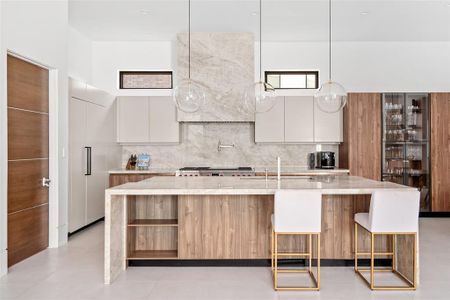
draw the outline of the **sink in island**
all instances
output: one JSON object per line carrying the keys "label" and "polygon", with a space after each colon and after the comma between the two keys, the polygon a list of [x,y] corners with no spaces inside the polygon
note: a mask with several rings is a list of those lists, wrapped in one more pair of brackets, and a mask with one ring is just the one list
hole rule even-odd
{"label": "sink in island", "polygon": [[[354,176],[340,175],[342,176],[305,176],[283,177],[281,181],[266,179],[262,177],[191,177],[159,176],[138,182],[121,185],[105,190],[105,283],[109,284],[134,261],[197,261],[201,260],[231,262],[253,260],[268,261],[270,257],[271,214],[273,213],[273,197],[277,189],[316,189],[322,192],[322,214],[321,258],[331,264],[350,264],[354,258],[353,239],[353,220],[355,212],[368,212],[371,192],[381,189],[386,190],[411,189],[408,187],[388,182],[381,182]],[[298,237],[280,237],[280,251],[292,249],[305,250],[306,241]],[[407,276],[412,274],[410,268],[412,258],[407,255],[399,255],[396,268]],[[392,238],[387,236],[376,240],[376,250],[382,252],[392,251]],[[398,236],[396,252],[410,251],[411,241],[408,236],[402,237]],[[369,249],[369,236],[362,233],[358,241],[360,251]]]}

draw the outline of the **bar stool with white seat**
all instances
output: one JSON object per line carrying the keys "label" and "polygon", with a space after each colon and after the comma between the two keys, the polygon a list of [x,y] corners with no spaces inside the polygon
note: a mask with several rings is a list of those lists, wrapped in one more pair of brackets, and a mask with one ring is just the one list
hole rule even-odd
{"label": "bar stool with white seat", "polygon": [[[372,290],[416,290],[417,256],[417,242],[418,222],[420,199],[420,192],[415,190],[395,191],[380,190],[372,193],[370,205],[369,213],[359,213],[355,214],[355,234],[354,238],[355,260],[355,270],[364,280]],[[411,235],[413,238],[412,253],[413,257],[412,262],[412,281],[397,270],[397,235]],[[391,271],[408,284],[404,286],[377,286],[374,281],[374,272],[379,272],[382,271]],[[392,235],[392,252],[384,253],[376,253],[374,248],[375,242],[375,237],[382,235]],[[358,253],[358,227],[365,229],[370,235],[371,246],[370,252]],[[375,268],[374,261],[376,255],[392,256],[392,267],[387,269],[385,268]],[[358,268],[358,256],[370,256],[370,268]],[[370,281],[363,276],[362,272],[370,272]]]}
{"label": "bar stool with white seat", "polygon": [[[320,290],[320,242],[322,206],[321,204],[322,196],[320,191],[310,190],[279,190],[275,192],[274,207],[274,213],[272,216],[272,243],[271,247],[272,251],[272,270],[274,290]],[[278,252],[278,237],[284,235],[304,235],[308,237],[307,247],[309,252]],[[278,282],[278,273],[308,273],[314,283],[314,286],[279,287]],[[308,269],[279,269],[278,264],[279,257],[306,257],[309,261]],[[316,278],[312,270],[312,261],[313,257],[312,248],[312,236],[316,235],[317,249],[317,273]]]}

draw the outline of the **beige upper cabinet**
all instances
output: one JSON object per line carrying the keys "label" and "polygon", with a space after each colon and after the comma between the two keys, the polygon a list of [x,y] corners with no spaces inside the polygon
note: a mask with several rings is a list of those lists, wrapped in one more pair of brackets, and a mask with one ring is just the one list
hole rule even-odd
{"label": "beige upper cabinet", "polygon": [[284,142],[284,114],[285,110],[284,105],[284,97],[277,97],[275,106],[269,111],[264,113],[256,113],[255,118],[255,142],[260,143],[277,143]]}
{"label": "beige upper cabinet", "polygon": [[314,102],[313,97],[304,97],[301,96],[297,97],[285,97],[285,143],[306,142],[314,142],[314,130],[313,126],[314,120]]}
{"label": "beige upper cabinet", "polygon": [[319,143],[339,143],[343,141],[343,128],[342,124],[343,122],[342,109],[338,112],[334,113],[329,113],[321,111],[319,108],[316,101],[314,101],[314,142]]}
{"label": "beige upper cabinet", "polygon": [[117,97],[117,142],[124,144],[130,143],[133,144],[151,144],[179,143],[180,139],[179,124],[176,120],[176,109],[171,97],[138,97],[133,96],[129,97]]}
{"label": "beige upper cabinet", "polygon": [[177,120],[176,112],[176,108],[174,103],[172,97],[149,97],[149,106],[150,110],[149,119],[149,128],[150,132],[149,137],[149,143],[180,143],[180,126]]}
{"label": "beige upper cabinet", "polygon": [[319,109],[312,96],[289,96],[285,97],[278,97],[276,105],[269,112],[256,114],[255,123],[255,143],[339,143],[343,141],[342,122],[342,111],[331,114],[323,112]]}
{"label": "beige upper cabinet", "polygon": [[148,97],[117,97],[117,142],[122,143],[145,143],[149,141],[149,104]]}

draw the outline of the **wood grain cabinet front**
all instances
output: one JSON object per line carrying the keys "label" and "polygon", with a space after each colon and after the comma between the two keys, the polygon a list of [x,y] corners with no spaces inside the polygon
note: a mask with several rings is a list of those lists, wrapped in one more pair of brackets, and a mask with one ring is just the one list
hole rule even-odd
{"label": "wood grain cabinet front", "polygon": [[450,212],[450,161],[449,157],[450,149],[450,93],[433,93],[431,96],[431,164],[432,212]]}
{"label": "wood grain cabinet front", "polygon": [[381,94],[377,93],[350,93],[348,96],[348,101],[346,106],[343,111],[343,142],[339,147],[339,167],[349,169],[352,176],[361,176],[370,179],[377,180],[381,180],[381,98]]}
{"label": "wood grain cabinet front", "polygon": [[137,182],[150,178],[154,176],[153,174],[110,174],[109,177],[109,187],[112,187],[124,184],[130,182]]}

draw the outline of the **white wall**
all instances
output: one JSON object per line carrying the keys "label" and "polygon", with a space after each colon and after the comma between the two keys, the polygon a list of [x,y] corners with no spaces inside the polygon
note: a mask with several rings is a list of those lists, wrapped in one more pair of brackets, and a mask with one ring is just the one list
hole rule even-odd
{"label": "white wall", "polygon": [[50,77],[54,76],[55,85],[54,89],[50,89],[50,126],[51,130],[50,143],[50,156],[56,158],[50,165],[50,174],[52,182],[50,204],[50,246],[54,247],[66,243],[67,239],[67,180],[68,168],[67,157],[63,155],[63,151],[67,149],[68,141],[67,136],[68,132],[67,61],[68,2],[68,0],[57,0],[53,1],[0,1],[1,21],[1,32],[0,41],[1,47],[0,58],[2,63],[0,67],[0,114],[1,118],[0,145],[0,171],[1,192],[0,197],[1,220],[0,225],[1,246],[0,250],[2,255],[0,274],[6,272],[5,265],[6,233],[6,212],[7,194],[6,190],[7,162],[6,145],[7,141],[6,120],[6,50],[10,51],[51,68]]}
{"label": "white wall", "polygon": [[[415,92],[450,91],[450,42],[338,42],[333,44],[333,79],[341,83],[348,91],[357,92]],[[263,69],[319,69],[321,72],[320,76],[322,81],[328,80],[328,43],[268,43],[263,45]]]}
{"label": "white wall", "polygon": [[[444,91],[450,91],[450,42],[335,42],[333,46],[333,79],[338,81],[344,85],[348,91],[357,92],[374,92],[409,91],[413,92]],[[115,95],[148,95],[171,94],[167,91],[117,91],[117,70],[122,69],[148,69],[152,70],[169,69],[176,71],[175,50],[171,42],[93,42],[93,84]],[[328,44],[323,42],[300,43],[296,42],[263,42],[263,69],[270,70],[283,70],[296,69],[319,70],[322,81],[328,79]],[[259,63],[258,43],[255,43],[255,78],[259,77]],[[309,95],[314,91],[283,91],[279,94],[290,95]]]}
{"label": "white wall", "polygon": [[73,78],[92,85],[92,41],[87,37],[69,25],[68,46],[68,75]]}
{"label": "white wall", "polygon": [[118,91],[118,70],[174,70],[172,65],[174,54],[172,44],[169,40],[162,42],[93,42],[93,64],[92,68],[93,74],[93,85],[114,95],[170,95],[172,90],[164,90],[142,91],[138,90]]}

